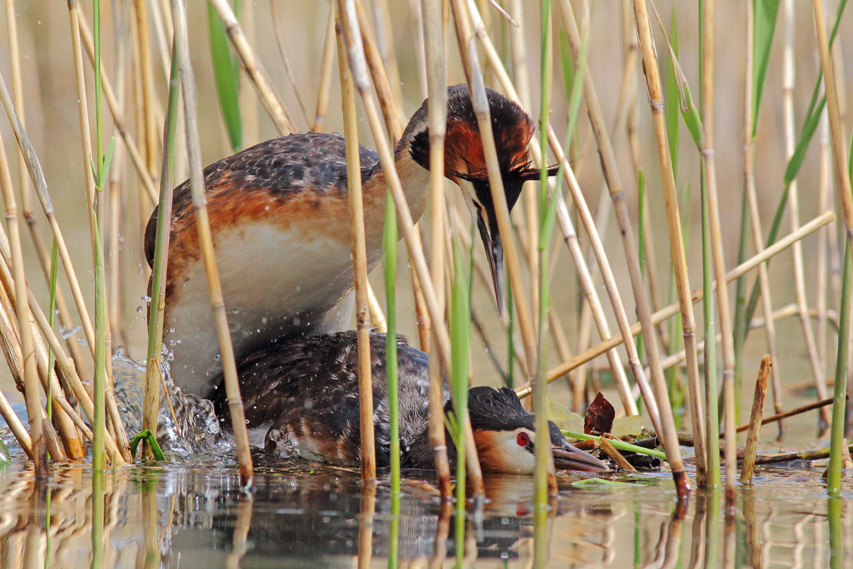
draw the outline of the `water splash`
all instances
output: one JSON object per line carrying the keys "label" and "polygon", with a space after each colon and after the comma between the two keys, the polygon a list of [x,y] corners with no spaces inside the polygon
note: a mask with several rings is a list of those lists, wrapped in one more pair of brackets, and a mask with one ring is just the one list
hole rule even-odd
{"label": "water splash", "polygon": [[[167,364],[162,364],[162,369],[167,397],[161,392],[161,398],[156,437],[168,459],[188,464],[203,464],[207,466],[230,466],[237,463],[232,437],[222,432],[211,401],[191,394],[185,394],[172,382]],[[117,402],[129,436],[133,436],[142,430],[142,416],[146,367],[131,359],[119,349],[113,359],[113,364]]]}

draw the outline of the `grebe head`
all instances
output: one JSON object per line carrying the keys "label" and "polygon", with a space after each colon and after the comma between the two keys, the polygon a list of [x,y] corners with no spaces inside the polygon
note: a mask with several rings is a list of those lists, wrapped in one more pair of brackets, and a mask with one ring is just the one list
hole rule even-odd
{"label": "grebe head", "polygon": [[[475,387],[469,390],[469,415],[483,472],[531,474],[534,470],[534,450],[538,440],[534,428],[534,415],[525,411],[516,393],[508,388]],[[549,421],[549,438],[546,442],[552,449],[556,469],[592,472],[609,470],[606,464],[569,444],[560,430],[553,422]]]}
{"label": "grebe head", "polygon": [[[476,117],[466,83],[448,87],[448,107],[445,146],[445,175],[460,186],[472,216],[476,219],[480,235],[483,241],[492,274],[498,308],[502,313],[503,283],[503,248],[498,229],[496,212],[491,193],[483,147]],[[520,106],[493,90],[486,87],[492,127],[507,204],[510,212],[517,201],[525,181],[539,179],[541,170],[530,168],[531,160],[527,147],[534,132],[534,122]],[[428,124],[427,101],[413,116],[400,141],[400,145],[408,145],[412,158],[424,168],[429,169],[430,146]],[[556,174],[556,166],[549,169],[549,175]]]}

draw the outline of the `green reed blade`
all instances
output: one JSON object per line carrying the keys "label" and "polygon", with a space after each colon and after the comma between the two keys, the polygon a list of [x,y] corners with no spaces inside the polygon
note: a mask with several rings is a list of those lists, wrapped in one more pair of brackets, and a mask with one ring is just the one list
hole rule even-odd
{"label": "green reed blade", "polygon": [[456,492],[458,521],[463,518],[465,503],[465,491],[466,469],[464,436],[461,434],[467,419],[470,336],[470,317],[468,277],[463,269],[462,254],[457,243],[453,252],[454,272],[451,287],[450,333],[451,345],[451,387],[453,391],[454,409],[458,433],[456,443],[457,456],[456,461]]}
{"label": "green reed blade", "polygon": [[[823,76],[819,70],[818,75],[801,133],[796,145],[794,153],[789,160],[784,174],[783,181],[785,188],[780,198],[768,236],[765,248],[770,246],[775,242],[781,220],[786,208],[790,184],[797,176],[804,159],[812,138],[816,130],[826,102],[823,96],[818,103],[818,95]],[[758,303],[760,291],[756,282],[751,292],[747,310],[747,322],[751,321]],[[831,49],[837,34],[839,25],[847,0],[841,0],[836,12],[836,19],[829,40],[829,44]]]}
{"label": "green reed blade", "polygon": [[139,444],[144,441],[150,449],[155,460],[158,461],[165,461],[166,459],[154,435],[151,431],[146,429],[134,436],[130,443],[131,456],[135,457]]}
{"label": "green reed blade", "polygon": [[[827,491],[831,496],[840,497],[844,440],[847,384],[847,373],[850,331],[850,321],[851,287],[853,287],[853,252],[850,247],[850,241],[848,237],[845,241],[845,249],[841,301],[839,312],[839,329],[834,391],[833,399],[829,464],[827,470]],[[848,168],[853,172],[853,146],[850,147],[848,161]]]}
{"label": "green reed blade", "polygon": [[160,296],[163,284],[171,218],[173,183],[172,179],[174,168],[180,86],[179,65],[173,45],[165,130],[165,138],[161,169],[160,188],[160,196],[157,211],[154,260],[152,265],[151,288],[151,297],[148,315],[148,331],[146,383],[146,393],[143,411],[143,426],[150,430],[156,430],[159,405],[159,370],[163,331],[163,305]]}
{"label": "green reed blade", "polygon": [[[388,402],[390,421],[390,475],[392,496],[399,497],[400,489],[400,448],[399,425],[398,368],[396,322],[396,276],[398,235],[397,226],[397,220],[392,197],[389,189],[387,193],[383,234],[384,273],[385,279],[387,332],[386,337],[386,375],[388,386]],[[389,564],[393,556],[389,556]]]}
{"label": "green reed blade", "polygon": [[[734,375],[736,400],[740,402],[742,393],[744,348],[748,327],[746,296],[748,275],[743,275],[736,280],[734,325],[733,336],[735,359]],[[743,187],[738,253],[738,264],[745,262],[749,255],[749,235],[751,224],[749,216],[747,188]],[[736,413],[736,423],[740,424],[740,415]]]}
{"label": "green reed blade", "polygon": [[[95,289],[95,329],[96,333],[94,381],[93,390],[94,418],[92,449],[92,464],[95,472],[106,467],[106,459],[104,448],[104,442],[106,426],[105,399],[106,365],[106,299],[104,258],[98,218],[98,195],[93,203],[94,213],[92,219]],[[106,180],[106,175],[100,167],[104,165],[103,152],[103,121],[101,99],[101,49],[100,0],[93,0],[94,71],[95,81],[96,154],[97,158],[97,166],[93,173],[96,180]]]}
{"label": "green reed blade", "polygon": [[753,22],[754,43],[753,50],[753,93],[751,125],[752,137],[756,133],[761,103],[767,71],[769,65],[770,53],[776,25],[779,4],[779,0],[753,0],[754,17]]}
{"label": "green reed blade", "polygon": [[[618,450],[657,457],[662,460],[666,460],[665,453],[654,449],[650,449],[622,441],[618,439],[608,438],[608,441]],[[563,430],[563,434],[567,437],[582,441],[590,440],[599,441],[600,436],[590,435]]]}
{"label": "green reed blade", "polygon": [[[240,151],[243,146],[242,122],[239,104],[239,63],[230,51],[229,40],[223,24],[211,4],[208,1],[208,24],[210,51],[216,89],[221,114],[228,134],[230,146],[234,152]],[[235,13],[239,13],[239,9],[235,9]]]}
{"label": "green reed blade", "polygon": [[719,448],[720,403],[717,398],[719,394],[717,381],[715,312],[714,299],[712,292],[713,268],[711,254],[709,211],[703,174],[701,178],[702,234],[703,286],[704,291],[703,306],[705,349],[704,370],[706,394],[706,416],[707,450],[706,461],[707,483],[709,487],[719,487],[721,483],[720,461]]}
{"label": "green reed blade", "polygon": [[[674,179],[677,180],[679,147],[679,93],[673,57],[670,57],[667,66],[665,100],[665,106],[664,110],[667,134],[670,145],[670,154]],[[679,52],[678,41],[678,28],[675,3],[672,10],[669,35],[670,47],[673,54],[677,57]]]}

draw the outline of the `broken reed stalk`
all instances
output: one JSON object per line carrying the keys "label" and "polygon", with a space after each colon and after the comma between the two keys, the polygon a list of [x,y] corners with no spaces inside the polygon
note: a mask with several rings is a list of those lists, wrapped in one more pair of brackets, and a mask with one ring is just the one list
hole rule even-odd
{"label": "broken reed stalk", "polygon": [[[550,304],[548,288],[548,253],[556,212],[557,197],[556,191],[549,201],[548,194],[549,175],[546,163],[542,161],[540,175],[539,233],[537,251],[539,258],[538,275],[532,280],[539,285],[538,322],[538,336],[536,362],[536,382],[534,387],[535,431],[540,441],[550,439],[547,409],[547,383],[544,379],[548,321],[547,316]],[[548,129],[543,128],[549,121],[553,69],[551,56],[552,50],[551,0],[543,0],[541,8],[542,15],[540,32],[542,36],[541,48],[540,146],[545,147]],[[547,516],[547,501],[549,496],[556,496],[558,492],[553,454],[549,444],[535,445],[534,494],[535,519]],[[534,238],[534,229],[530,228],[530,238]],[[583,81],[581,76],[576,81]]]}
{"label": "broken reed stalk", "polygon": [[234,13],[227,0],[209,0],[220,18],[240,60],[241,64],[249,76],[252,84],[280,135],[298,132],[287,110],[275,90],[262,64],[250,46]]}
{"label": "broken reed stalk", "polygon": [[[726,281],[730,282],[789,247],[795,241],[801,239],[834,220],[836,215],[832,212],[826,212],[804,225],[797,231],[778,241],[766,249],[760,254],[754,256],[726,274]],[[624,342],[622,333],[613,336],[584,352],[565,362],[548,372],[546,379],[550,382],[558,379],[570,371],[602,354],[606,351]],[[652,322],[656,325],[678,313],[680,308],[678,302],[663,308],[652,316]],[[516,392],[521,398],[531,394],[531,388],[529,383],[516,388]],[[704,292],[701,288],[692,292],[691,302],[696,303],[704,299]],[[641,324],[637,323],[629,329],[632,336],[638,335],[641,331]],[[716,287],[715,280],[712,286]]]}
{"label": "broken reed stalk", "polygon": [[[636,306],[643,330],[644,343],[652,377],[652,386],[660,415],[664,446],[671,466],[679,497],[684,498],[690,493],[689,481],[684,471],[677,440],[677,434],[668,395],[665,378],[661,367],[656,332],[651,320],[651,313],[639,264],[637,247],[626,206],[624,190],[616,165],[615,156],[603,118],[592,78],[587,74],[584,83],[584,95],[592,128],[598,145],[601,165],[608,187],[621,233]],[[577,38],[577,28],[571,8],[564,2],[563,9],[567,33]],[[697,476],[704,482],[704,466],[697,459]],[[595,232],[594,228],[587,228],[588,233]],[[644,374],[640,373],[637,378],[645,379]],[[575,56],[575,50],[579,45],[571,48]],[[680,244],[680,231],[677,238]]]}
{"label": "broken reed stalk", "polygon": [[169,243],[172,217],[173,174],[180,90],[180,78],[178,74],[178,60],[173,48],[168,96],[167,116],[163,134],[163,152],[160,179],[160,197],[157,209],[156,236],[150,288],[148,292],[149,299],[145,392],[143,411],[143,429],[152,432],[156,437],[160,402],[159,390],[162,379],[161,360]]}
{"label": "broken reed stalk", "polygon": [[[744,189],[747,199],[753,246],[757,253],[763,249],[763,237],[754,174],[755,129],[753,123],[753,101],[753,46],[754,42],[753,3],[748,1],[745,5],[746,11],[746,64],[744,74]],[[767,265],[761,264],[758,268],[758,275],[763,310],[766,324],[765,328],[773,390],[775,411],[781,413],[781,381],[776,339],[776,330],[772,316],[773,312]],[[736,361],[739,349],[741,361],[743,358],[743,337],[735,345]],[[738,400],[740,376],[736,369],[735,376],[735,395]],[[796,260],[798,248],[802,262],[800,242],[795,242],[792,247]],[[792,224],[792,231],[799,227],[798,216],[796,224]],[[746,310],[744,305],[739,309]],[[735,365],[742,365],[739,361]]]}
{"label": "broken reed stalk", "polygon": [[366,244],[356,110],[355,105],[355,89],[352,64],[347,57],[347,47],[359,42],[358,37],[346,36],[352,23],[348,21],[353,12],[348,12],[342,0],[338,0],[338,55],[344,123],[347,170],[347,192],[349,208],[355,303],[355,314],[358,346],[360,439],[361,476],[364,481],[373,481],[376,477],[376,468],[372,374],[369,331],[370,326],[367,287]]}
{"label": "broken reed stalk", "polygon": [[[793,92],[795,81],[794,35],[795,29],[794,5],[792,0],[784,0],[782,6],[785,39],[784,48],[783,81],[782,93],[783,101],[785,148],[785,159],[790,160],[794,153],[796,141]],[[829,396],[824,372],[808,312],[802,248],[801,243],[797,242],[792,246],[795,295],[797,304],[800,309],[800,321],[806,342],[811,368],[819,398],[823,399]],[[793,232],[799,225],[799,210],[798,183],[796,178],[790,182],[788,200],[790,223]],[[822,422],[828,427],[830,419],[830,409],[822,408],[820,413]],[[774,376],[774,389],[776,383]]]}
{"label": "broken reed stalk", "polygon": [[[451,366],[449,333],[443,323],[443,315],[439,310],[423,251],[415,246],[417,242],[414,224],[394,163],[394,158],[382,124],[370,86],[360,42],[354,42],[351,37],[347,37],[348,53],[351,67],[354,71],[355,84],[360,93],[374,139],[381,166],[393,196],[399,224],[415,270],[418,274],[426,303],[438,342],[436,348],[444,370],[450,370]],[[470,424],[466,421],[463,428],[468,466],[468,474],[475,495],[483,494],[482,477]],[[353,7],[352,16],[348,18],[349,26],[358,26]]]}
{"label": "broken reed stalk", "polygon": [[828,469],[827,487],[830,494],[837,494],[840,488],[841,476],[841,453],[844,433],[843,424],[846,403],[841,394],[846,393],[846,357],[842,366],[840,362],[842,353],[846,356],[849,340],[849,306],[851,290],[851,274],[850,257],[853,246],[853,193],[851,193],[851,177],[848,167],[835,78],[827,37],[825,19],[821,0],[812,0],[818,48],[820,52],[821,66],[824,77],[826,103],[829,119],[830,132],[839,196],[841,201],[847,237],[847,244],[845,256],[844,283],[842,290],[841,325],[838,338],[839,365],[837,365],[834,393],[833,418],[831,441],[830,465]]}
{"label": "broken reed stalk", "polygon": [[[701,150],[709,225],[715,278],[719,282],[725,281],[725,265],[719,209],[714,148],[714,47],[715,43],[714,28],[714,0],[703,0],[700,15],[702,42],[700,47],[702,64],[701,81],[702,133]],[[734,508],[737,465],[734,432],[736,425],[735,415],[737,406],[734,381],[734,353],[733,330],[727,286],[717,286],[718,321],[722,336],[724,411],[725,432],[731,436],[727,440],[725,460],[726,482],[726,497],[729,510]],[[671,190],[671,197],[676,199],[675,211],[677,215],[677,198],[675,193],[674,180],[670,178],[666,184]],[[689,281],[679,290],[688,293]],[[685,265],[682,273],[685,278],[688,272]],[[691,393],[691,398],[700,395]],[[705,450],[697,448],[697,453]],[[708,370],[713,374],[717,370]]]}
{"label": "broken reed stalk", "polygon": [[190,182],[199,240],[199,248],[203,259],[221,356],[226,392],[231,416],[241,480],[243,487],[251,486],[253,479],[253,469],[232,343],[228,326],[226,310],[214,254],[213,244],[207,210],[207,203],[201,159],[196,106],[196,86],[190,59],[185,11],[181,0],[171,0],[172,12],[175,29],[175,50],[179,63],[186,125],[185,130],[190,171]]}
{"label": "broken reed stalk", "polygon": [[[441,0],[421,0],[423,19],[428,97],[428,110],[430,151],[430,243],[432,284],[435,291],[439,312],[444,313],[445,297],[445,262],[444,239],[448,233],[445,218],[445,193],[444,161],[447,107],[446,68],[445,62],[444,37],[441,21]],[[450,467],[448,461],[442,395],[443,378],[440,357],[431,357],[429,361],[429,438],[435,458],[436,476],[441,496],[445,500],[450,500],[452,493]],[[438,343],[434,327],[431,331],[433,344]]]}
{"label": "broken reed stalk", "polygon": [[750,418],[749,428],[741,471],[740,480],[741,484],[750,484],[753,475],[756,455],[762,421],[764,402],[767,390],[772,363],[769,355],[765,355],[762,359],[756,384]]}
{"label": "broken reed stalk", "polygon": [[[0,188],[2,192],[10,241],[14,275],[14,289],[18,300],[16,313],[22,354],[24,362],[24,377],[25,397],[30,428],[30,455],[33,461],[36,475],[43,476],[47,474],[47,452],[43,434],[42,409],[39,397],[39,382],[34,349],[34,342],[30,325],[30,313],[26,293],[26,284],[16,204],[12,182],[3,144],[0,139]],[[3,81],[3,91],[8,95]],[[4,397],[3,402],[8,405]]]}
{"label": "broken reed stalk", "polygon": [[335,31],[335,23],[336,3],[330,3],[330,9],[319,75],[320,79],[315,115],[311,130],[315,132],[322,132],[326,111],[328,104],[334,58],[336,51],[335,40],[336,36]]}
{"label": "broken reed stalk", "polygon": [[[832,404],[835,398],[829,398],[827,399],[815,402],[787,411],[779,413],[766,417],[761,420],[761,426],[775,422],[781,421],[783,419],[801,414],[813,410],[819,409]],[[744,424],[737,427],[736,432],[739,433],[747,431],[751,424]],[[849,400],[849,395],[845,397]]]}

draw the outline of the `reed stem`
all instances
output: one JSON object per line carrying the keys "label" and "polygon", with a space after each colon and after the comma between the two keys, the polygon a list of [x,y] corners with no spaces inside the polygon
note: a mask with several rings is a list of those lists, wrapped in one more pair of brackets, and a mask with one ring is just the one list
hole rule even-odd
{"label": "reed stem", "polygon": [[396,323],[396,279],[397,247],[398,237],[397,232],[396,215],[393,208],[393,199],[388,191],[383,236],[383,246],[387,319],[388,327],[386,335],[386,377],[388,385],[388,403],[390,426],[390,472],[392,496],[399,500],[400,486],[400,446],[399,423],[398,367]]}
{"label": "reed stem", "polygon": [[358,343],[360,432],[361,442],[360,450],[362,479],[368,481],[376,479],[376,466],[373,409],[373,397],[369,329],[369,310],[367,292],[366,244],[362,194],[361,173],[355,104],[354,74],[346,54],[353,44],[360,45],[360,39],[346,36],[354,22],[354,6],[350,5],[352,1],[338,0],[338,16],[340,23],[338,35],[338,55],[343,107],[348,181],[347,193],[349,202],[351,242],[355,291],[355,313]]}
{"label": "reed stem", "polygon": [[156,435],[160,402],[159,388],[162,374],[160,365],[163,333],[163,320],[167,274],[169,240],[171,231],[173,182],[173,176],[180,90],[180,82],[178,61],[173,45],[173,55],[171,63],[167,117],[163,135],[163,154],[160,181],[160,198],[157,210],[157,219],[154,256],[149,294],[147,363],[145,395],[143,413],[143,429],[150,431]]}
{"label": "reed stem", "polygon": [[172,0],[171,6],[175,30],[175,48],[183,90],[183,95],[188,157],[190,165],[190,182],[200,249],[207,277],[208,288],[220,350],[225,386],[237,451],[241,482],[244,487],[252,486],[253,479],[253,468],[233,348],[231,341],[222,289],[216,264],[210,227],[201,158],[196,105],[196,86],[189,54],[186,17],[182,0]]}
{"label": "reed stem", "polygon": [[[422,0],[422,8],[425,46],[430,146],[430,243],[432,284],[435,291],[439,314],[444,314],[445,298],[445,257],[444,240],[447,233],[447,224],[445,218],[444,146],[446,131],[447,99],[444,39],[441,22],[441,0]],[[449,501],[451,494],[451,476],[447,452],[442,391],[444,382],[440,357],[431,357],[429,367],[430,384],[429,391],[429,438],[435,458],[437,480],[442,498]],[[437,344],[437,333],[434,326],[431,331],[433,344]]]}
{"label": "reed stem", "polygon": [[[370,85],[360,41],[353,41],[357,22],[354,13],[348,19],[349,25],[354,29],[347,29],[347,41],[349,60],[355,84],[359,91],[375,141],[381,164],[388,185],[391,189],[400,226],[415,270],[421,283],[425,299],[438,342],[437,349],[444,370],[452,369],[449,333],[443,325],[443,315],[439,312],[436,298],[422,249],[416,246],[419,241],[415,234],[415,228],[398,175],[394,166],[394,158],[382,125]],[[470,424],[466,422],[462,426],[469,477],[472,483],[474,495],[483,495],[482,477]]]}
{"label": "reed stem", "polygon": [[[726,275],[726,282],[730,282],[789,247],[795,241],[801,239],[831,222],[835,219],[835,214],[831,212],[826,212],[804,225],[797,231],[778,241],[759,254],[731,270]],[[602,354],[606,351],[624,342],[622,333],[610,337],[597,345],[550,370],[546,377],[549,383],[563,376],[568,372]],[[680,303],[674,303],[653,314],[651,318],[652,324],[656,325],[673,316],[680,311]],[[704,292],[701,288],[691,292],[690,302],[695,304],[704,298]],[[531,385],[528,383],[515,389],[520,398],[531,394]],[[633,337],[641,332],[641,323],[636,323],[630,329],[630,333]],[[715,280],[712,284],[712,289],[717,286]]]}
{"label": "reed stem", "polygon": [[844,421],[846,406],[847,378],[850,330],[851,287],[853,289],[853,256],[851,256],[851,247],[848,241],[845,247],[841,302],[834,393],[833,399],[829,464],[827,468],[827,491],[831,496],[840,497],[842,470],[842,452],[845,445],[844,434]]}
{"label": "reed stem", "polygon": [[[545,513],[549,496],[557,496],[557,485],[551,445],[542,443],[550,439],[549,426],[547,412],[547,384],[544,380],[548,321],[547,316],[549,308],[548,273],[548,246],[550,242],[556,214],[557,195],[549,200],[548,193],[549,176],[547,167],[543,160],[540,176],[540,199],[539,210],[540,230],[537,249],[539,260],[539,273],[533,281],[539,285],[538,306],[538,351],[536,357],[536,381],[534,389],[534,406],[537,411],[535,418],[535,430],[539,444],[535,445],[534,498],[535,516],[539,517]],[[551,59],[552,47],[551,4],[550,0],[543,0],[541,4],[541,82],[540,125],[546,125],[549,121],[551,85],[553,72]],[[547,130],[540,127],[541,148],[547,144]],[[578,81],[582,81],[580,73]]]}
{"label": "reed stem", "polygon": [[[39,382],[36,364],[34,341],[30,324],[30,312],[26,292],[26,284],[24,268],[24,260],[21,245],[17,207],[10,173],[3,143],[0,139],[0,189],[2,193],[11,248],[15,293],[18,301],[16,315],[23,361],[25,396],[28,418],[30,425],[30,456],[33,461],[36,476],[47,476],[47,450],[43,435],[42,414],[43,410],[39,398]],[[8,96],[4,80],[0,77],[5,103]],[[3,416],[15,414],[6,412]],[[23,438],[20,434],[18,440]],[[4,397],[3,403],[7,404]]]}

